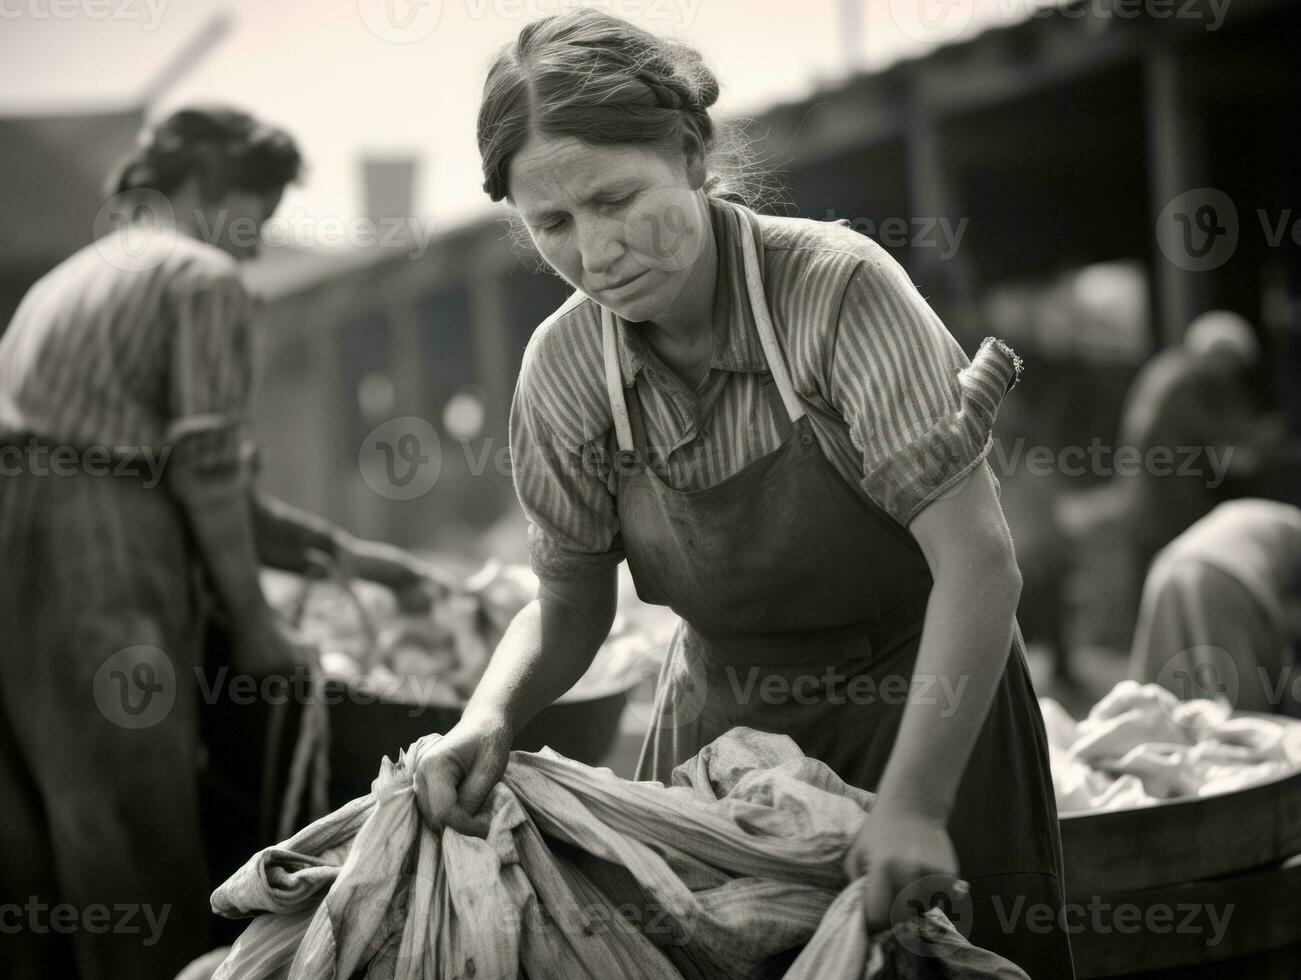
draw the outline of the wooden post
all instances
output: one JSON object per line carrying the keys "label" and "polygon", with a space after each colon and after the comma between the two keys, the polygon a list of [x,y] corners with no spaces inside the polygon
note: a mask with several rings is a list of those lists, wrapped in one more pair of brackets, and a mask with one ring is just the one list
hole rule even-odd
{"label": "wooden post", "polygon": [[[918,221],[949,221],[954,231],[967,229],[962,221],[960,197],[954,191],[943,148],[943,139],[931,114],[914,97],[911,102],[906,134],[906,179],[912,229],[925,229]],[[941,255],[943,237],[935,227],[929,232],[934,246],[909,247],[908,254],[919,284],[939,291],[926,297],[955,336],[968,344],[979,329],[975,292],[975,276],[966,247],[961,241],[953,255]]]}
{"label": "wooden post", "polygon": [[1207,175],[1202,125],[1195,99],[1195,88],[1188,84],[1184,59],[1174,44],[1161,44],[1149,53],[1146,63],[1146,110],[1149,154],[1150,218],[1153,230],[1153,290],[1157,347],[1180,344],[1186,326],[1198,311],[1199,295],[1204,291],[1198,277],[1207,275],[1171,261],[1156,243],[1157,223],[1163,209],[1179,195],[1204,185]]}

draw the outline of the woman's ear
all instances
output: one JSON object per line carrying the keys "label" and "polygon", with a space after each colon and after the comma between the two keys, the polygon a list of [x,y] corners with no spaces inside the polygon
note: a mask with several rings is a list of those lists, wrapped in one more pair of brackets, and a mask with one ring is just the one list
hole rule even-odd
{"label": "woman's ear", "polygon": [[698,140],[693,134],[688,134],[685,140],[684,150],[687,178],[690,189],[694,191],[702,188],[706,182],[708,176],[703,152]]}
{"label": "woman's ear", "polygon": [[201,202],[205,206],[219,203],[224,199],[229,189],[229,184],[226,160],[219,147],[211,144],[200,144],[194,148],[195,163],[193,171],[196,178]]}

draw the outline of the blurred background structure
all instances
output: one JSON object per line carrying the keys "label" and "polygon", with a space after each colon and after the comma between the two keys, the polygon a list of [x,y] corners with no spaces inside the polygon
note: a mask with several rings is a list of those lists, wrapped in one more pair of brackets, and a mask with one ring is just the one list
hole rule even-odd
{"label": "blurred background structure", "polygon": [[[1116,445],[1128,386],[1148,357],[1179,342],[1187,323],[1210,307],[1235,310],[1254,324],[1263,353],[1254,377],[1260,410],[1280,412],[1292,440],[1301,429],[1297,296],[1300,227],[1295,146],[1301,5],[1284,0],[1126,4],[1124,0],[948,5],[966,18],[928,38],[905,4],[875,0],[825,5],[806,14],[828,42],[801,82],[762,67],[783,53],[745,47],[733,4],[703,1],[688,21],[644,26],[680,30],[739,88],[753,152],[785,188],[769,206],[776,213],[849,222],[891,250],[969,353],[987,333],[1005,337],[1028,361],[1025,380],[1003,406],[992,461],[1019,547],[1027,587],[1020,622],[1065,677],[1071,647],[1127,648],[1142,570],[1123,566],[1124,532],[1107,466],[1034,468],[1029,450]],[[264,298],[258,432],[267,489],[360,533],[467,559],[525,557],[506,451],[508,409],[522,351],[532,331],[567,294],[477,190],[471,115],[481,75],[462,79],[460,63],[426,68],[455,73],[465,131],[425,129],[448,93],[392,90],[376,75],[375,118],[405,117],[408,135],[318,160],[331,188],[347,170],[362,203],[311,208],[312,229],[269,246],[249,270],[250,286]],[[128,57],[155,68],[107,110],[101,98],[0,106],[0,191],[6,223],[0,246],[0,324],[35,278],[90,239],[104,175],[144,121],[184,96],[244,101],[247,78],[272,69],[241,63],[204,75],[204,64],[272,14],[219,9],[169,32],[136,33]],[[358,462],[369,431],[400,415],[426,419],[439,433],[442,469],[435,488],[413,500],[394,500],[371,489]],[[1220,482],[1217,497],[1256,495],[1301,503],[1295,455]],[[364,106],[373,57],[322,65],[296,98],[320,97],[323,116],[338,72]],[[373,241],[327,247],[323,216],[376,231]],[[249,107],[297,132],[296,118],[276,113],[289,94],[276,90]],[[304,56],[267,42],[238,48],[272,63]],[[421,44],[391,44],[384,53],[405,66]],[[746,5],[773,32],[786,12]],[[508,19],[491,27],[499,44],[520,26]],[[366,2],[322,18],[367,17]],[[748,64],[752,75],[729,78],[732,62]],[[440,10],[447,28],[458,12],[447,2]],[[480,35],[494,7],[479,4]],[[310,132],[300,134],[310,160],[316,152]],[[420,199],[432,187],[439,202],[433,210]]]}

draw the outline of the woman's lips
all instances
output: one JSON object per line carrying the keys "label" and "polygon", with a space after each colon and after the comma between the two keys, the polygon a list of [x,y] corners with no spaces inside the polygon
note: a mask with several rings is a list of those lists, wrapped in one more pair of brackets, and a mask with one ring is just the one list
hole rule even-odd
{"label": "woman's lips", "polygon": [[616,285],[598,289],[597,291],[603,295],[611,295],[621,293],[638,283],[645,275],[648,270],[643,270],[632,277]]}

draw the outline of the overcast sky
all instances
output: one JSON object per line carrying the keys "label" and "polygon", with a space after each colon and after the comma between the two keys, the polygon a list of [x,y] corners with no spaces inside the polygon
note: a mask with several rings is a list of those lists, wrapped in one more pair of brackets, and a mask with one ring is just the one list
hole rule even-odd
{"label": "overcast sky", "polygon": [[[418,153],[422,166],[416,190],[416,212],[452,222],[489,205],[481,189],[473,126],[483,77],[490,55],[530,20],[575,4],[562,0],[240,0],[225,4],[204,0],[0,0],[0,113],[82,109],[132,103],[214,14],[230,12],[231,30],[155,104],[159,112],[193,100],[218,100],[238,104],[287,127],[299,138],[311,165],[308,183],[289,192],[283,207],[349,218],[362,208],[358,161],[364,153]],[[607,0],[594,4],[660,33],[676,34],[698,46],[724,86],[718,110],[741,114],[802,96],[843,76],[847,65],[841,6],[836,0]],[[878,67],[988,26],[1022,18],[1050,0],[862,0],[857,47],[860,67]]]}

